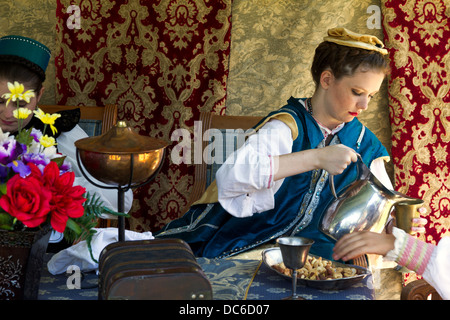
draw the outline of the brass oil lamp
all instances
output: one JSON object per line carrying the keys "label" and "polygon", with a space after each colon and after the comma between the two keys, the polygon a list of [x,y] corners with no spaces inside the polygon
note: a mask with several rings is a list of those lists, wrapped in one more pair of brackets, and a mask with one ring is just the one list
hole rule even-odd
{"label": "brass oil lamp", "polygon": [[[165,149],[169,143],[159,139],[143,136],[138,134],[128,127],[124,121],[119,121],[116,126],[112,128],[103,135],[81,139],[75,142],[77,154],[77,162],[83,175],[89,182],[98,187],[108,189],[118,189],[118,211],[124,213],[124,194],[131,188],[138,188],[152,181],[159,171],[165,154]],[[124,241],[124,236],[125,228],[124,217],[118,216],[118,223],[119,241]],[[106,185],[100,185],[89,178],[83,170],[83,166],[92,177]]]}

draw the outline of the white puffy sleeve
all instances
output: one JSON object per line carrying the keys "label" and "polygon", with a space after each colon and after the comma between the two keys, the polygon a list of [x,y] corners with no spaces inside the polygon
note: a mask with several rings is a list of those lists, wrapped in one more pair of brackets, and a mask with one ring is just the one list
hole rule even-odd
{"label": "white puffy sleeve", "polygon": [[384,158],[378,158],[373,160],[370,166],[370,170],[381,183],[387,188],[394,191],[394,187],[387,173],[384,163],[385,162]]}
{"label": "white puffy sleeve", "polygon": [[442,298],[446,300],[450,300],[450,275],[448,270],[450,270],[450,237],[445,237],[440,240],[429,261],[426,269],[423,275],[424,279],[434,287],[438,292]]}
{"label": "white puffy sleeve", "polygon": [[216,178],[218,189],[218,199],[222,206],[231,214],[238,217],[247,217],[259,212],[263,212],[274,208],[274,196],[285,179],[274,181],[273,179],[276,168],[274,168],[273,156],[291,153],[293,141],[290,128],[283,122],[279,120],[272,119],[262,127],[254,134],[249,137],[242,147],[229,156],[225,162],[219,169],[216,174]]}

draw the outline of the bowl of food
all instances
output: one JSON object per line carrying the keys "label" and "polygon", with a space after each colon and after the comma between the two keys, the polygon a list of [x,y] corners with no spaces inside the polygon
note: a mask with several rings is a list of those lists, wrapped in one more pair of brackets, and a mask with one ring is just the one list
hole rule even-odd
{"label": "bowl of food", "polygon": [[[306,262],[302,268],[297,270],[298,272],[297,285],[302,285],[323,290],[335,290],[344,289],[357,283],[362,281],[371,272],[367,269],[359,266],[340,263],[335,261],[327,260],[319,256],[308,254]],[[292,281],[292,271],[284,266],[280,248],[271,248],[263,251],[262,254],[263,263],[271,270],[287,280]]]}

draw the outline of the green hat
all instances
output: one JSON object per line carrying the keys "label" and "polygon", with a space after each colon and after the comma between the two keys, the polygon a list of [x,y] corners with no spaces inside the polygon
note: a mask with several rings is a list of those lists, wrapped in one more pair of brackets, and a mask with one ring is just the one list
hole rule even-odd
{"label": "green hat", "polygon": [[47,47],[36,40],[21,36],[10,35],[0,38],[0,56],[16,56],[27,60],[33,63],[39,67],[45,73],[47,67],[51,56],[51,52]]}

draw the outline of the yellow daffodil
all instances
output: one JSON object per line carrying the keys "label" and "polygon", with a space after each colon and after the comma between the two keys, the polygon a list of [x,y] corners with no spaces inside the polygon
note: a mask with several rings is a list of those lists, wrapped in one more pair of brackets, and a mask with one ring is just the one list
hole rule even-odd
{"label": "yellow daffodil", "polygon": [[33,90],[28,90],[22,94],[22,100],[27,101],[25,102],[30,103],[32,97],[36,96],[35,95]]}
{"label": "yellow daffodil", "polygon": [[42,110],[38,108],[38,109],[34,111],[35,116],[43,122],[44,124],[49,125],[54,135],[57,131],[56,127],[54,127],[54,124],[57,118],[59,118],[61,115],[57,113],[50,114],[48,113],[43,112]]}
{"label": "yellow daffodil", "polygon": [[19,99],[20,101],[20,97],[24,89],[24,86],[16,81],[14,84],[8,82],[7,85],[10,92],[3,95],[2,94],[2,98],[8,99],[6,103],[6,107],[8,105],[10,101],[13,101],[14,102]]}
{"label": "yellow daffodil", "polygon": [[8,99],[6,103],[6,107],[8,105],[10,101],[14,101],[12,102],[23,100],[29,103],[31,98],[35,96],[33,90],[29,90],[24,93],[24,85],[16,81],[13,83],[15,84],[8,82],[7,85],[10,92],[2,95],[2,98]]}
{"label": "yellow daffodil", "polygon": [[13,116],[19,120],[28,118],[28,116],[32,113],[30,112],[32,111],[27,108],[19,108],[13,111]]}
{"label": "yellow daffodil", "polygon": [[43,135],[45,136],[41,136],[41,138],[39,140],[40,144],[46,148],[48,148],[57,145],[55,138],[51,137],[47,136],[49,135]]}

